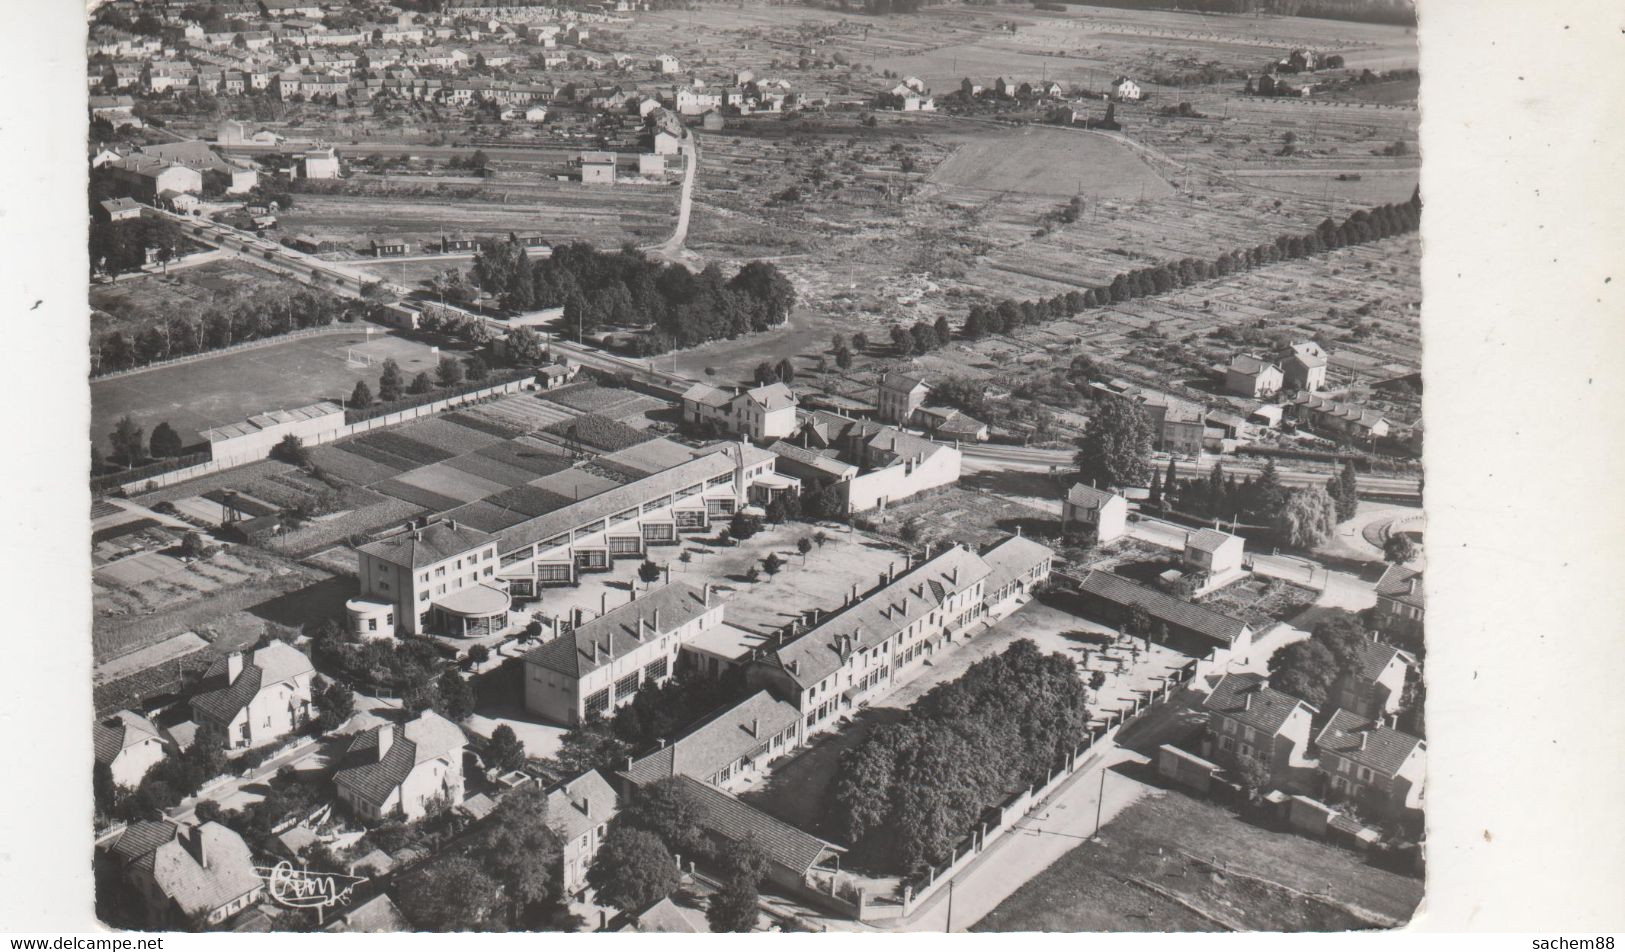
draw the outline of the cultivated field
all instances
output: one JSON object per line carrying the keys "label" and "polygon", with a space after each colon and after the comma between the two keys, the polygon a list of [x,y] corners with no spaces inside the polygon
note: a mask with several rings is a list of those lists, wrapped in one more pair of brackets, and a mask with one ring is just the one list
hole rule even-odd
{"label": "cultivated field", "polygon": [[[1067,931],[1340,931],[1408,921],[1423,896],[1423,881],[1370,866],[1355,853],[1297,835],[1266,830],[1243,821],[1227,809],[1176,791],[1155,788],[1105,827],[1100,841],[1083,843],[1025,885],[973,927],[973,931]],[[1314,893],[1313,898],[1279,883],[1301,883]],[[1135,782],[1121,777],[1108,777],[1106,784]]]}
{"label": "cultivated field", "polygon": [[172,270],[169,274],[158,273],[124,278],[113,284],[90,284],[89,300],[92,307],[91,332],[93,337],[119,330],[130,336],[151,324],[178,315],[197,316],[211,306],[227,306],[258,291],[270,289],[288,290],[288,282],[283,278],[241,259],[229,258]]}
{"label": "cultivated field", "polygon": [[1066,198],[1079,194],[1092,198],[1159,198],[1173,193],[1172,188],[1129,148],[1105,136],[1052,128],[1030,126],[1014,130],[1000,129],[1000,135],[972,134],[930,175],[929,182],[971,191],[1010,192]]}
{"label": "cultivated field", "polygon": [[[107,450],[106,438],[119,418],[129,413],[148,433],[160,422],[168,421],[188,446],[200,441],[203,429],[236,422],[269,410],[295,408],[326,400],[337,403],[347,400],[357,380],[366,380],[375,392],[383,360],[394,358],[408,377],[436,366],[430,345],[373,327],[375,333],[369,338],[366,325],[336,325],[321,333],[91,382],[91,438]],[[371,365],[361,365],[348,360],[352,352],[370,357]]]}

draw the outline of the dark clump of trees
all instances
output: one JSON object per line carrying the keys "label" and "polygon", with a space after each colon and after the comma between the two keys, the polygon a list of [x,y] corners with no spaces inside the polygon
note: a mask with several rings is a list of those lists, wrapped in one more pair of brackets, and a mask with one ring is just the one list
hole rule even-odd
{"label": "dark clump of trees", "polygon": [[324,326],[353,317],[339,297],[321,291],[268,289],[241,297],[226,305],[210,306],[197,313],[178,312],[166,315],[150,315],[145,327],[132,334],[118,329],[91,340],[91,375],[114,372],[181,357],[213,351],[244,342],[280,336],[301,329]]}
{"label": "dark clump of trees", "polygon": [[835,780],[831,819],[860,853],[889,858],[903,872],[911,874],[947,859],[953,846],[971,829],[981,812],[1029,785],[1042,782],[1087,735],[1086,689],[1072,660],[1060,654],[1045,654],[1031,640],[1021,639],[1000,654],[976,663],[958,678],[930,690],[899,722],[881,726],[841,757]]}
{"label": "dark clump of trees", "polygon": [[682,675],[658,684],[646,684],[636,694],[631,703],[617,709],[611,717],[594,716],[565,734],[555,759],[563,775],[572,776],[597,768],[609,769],[624,762],[627,756],[642,754],[664,739],[669,741],[705,715],[743,698],[745,687],[742,674],[735,672],[717,679],[693,675]]}
{"label": "dark clump of trees", "polygon": [[[1356,211],[1340,223],[1328,217],[1308,233],[1279,235],[1271,242],[1221,253],[1211,260],[1186,258],[1117,274],[1108,285],[1058,294],[1050,298],[1021,302],[1005,299],[993,304],[972,304],[962,326],[963,336],[972,340],[1008,332],[1026,326],[1071,317],[1086,310],[1157,295],[1268,264],[1315,255],[1346,246],[1366,243],[1419,229],[1422,204],[1418,191],[1409,201]],[[908,353],[898,332],[902,328],[893,328],[893,341],[901,353]]]}
{"label": "dark clump of trees", "polygon": [[1334,700],[1332,693],[1342,676],[1359,673],[1364,644],[1372,638],[1355,615],[1343,611],[1316,624],[1310,638],[1284,646],[1273,654],[1269,663],[1271,685],[1330,713],[1327,703]]}
{"label": "dark clump of trees", "polygon": [[547,259],[531,261],[515,237],[505,241],[485,245],[476,256],[470,278],[480,288],[497,296],[502,307],[519,310],[562,306],[564,327],[579,336],[608,327],[639,328],[647,332],[639,337],[639,352],[651,354],[769,328],[785,322],[796,300],[795,288],[773,263],[747,262],[730,279],[714,263],[697,274],[683,266],[652,261],[630,244],[615,252],[604,252],[582,241],[558,246]]}

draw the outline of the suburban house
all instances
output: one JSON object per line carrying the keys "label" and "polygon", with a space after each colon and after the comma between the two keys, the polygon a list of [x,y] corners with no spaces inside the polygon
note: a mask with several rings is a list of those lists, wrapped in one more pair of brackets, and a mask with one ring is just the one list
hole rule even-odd
{"label": "suburban house", "polygon": [[1425,618],[1425,592],[1422,572],[1399,565],[1390,565],[1379,579],[1375,588],[1377,600],[1375,618],[1379,629],[1409,635],[1418,635],[1422,631]]}
{"label": "suburban house", "polygon": [[897,576],[890,568],[875,591],[861,599],[853,591],[847,604],[811,628],[761,652],[746,669],[746,681],[795,704],[804,720],[806,734],[834,725],[836,718],[897,683],[905,668],[950,645],[956,635],[964,633],[984,614],[985,581],[992,572],[984,559],[957,544]]}
{"label": "suburban house", "polygon": [[635,590],[631,600],[561,634],[523,656],[525,709],[555,723],[576,726],[595,714],[606,715],[631,700],[643,683],[663,683],[672,673],[682,641],[721,623],[724,603],[711,597],[709,584],[703,591],[677,581],[640,596]]}
{"label": "suburban house", "polygon": [[618,812],[618,800],[616,792],[597,770],[591,770],[547,792],[547,823],[560,840],[561,883],[564,893],[577,901],[585,899],[588,891],[587,872],[606,836],[608,824]]}
{"label": "suburban house", "polygon": [[1374,639],[1363,643],[1354,668],[1344,673],[1332,688],[1331,695],[1339,709],[1367,718],[1380,720],[1396,713],[1400,707],[1407,678],[1418,662],[1413,655],[1394,646]]}
{"label": "suburban house", "polygon": [[248,193],[256,186],[258,179],[256,169],[224,158],[199,139],[178,142],[146,145],[141,148],[139,154],[192,169],[200,173],[202,185],[218,188],[228,195]]}
{"label": "suburban house", "polygon": [[212,725],[225,732],[227,749],[261,747],[300,728],[311,716],[311,690],[314,670],[307,656],[285,642],[272,641],[246,661],[239,650],[220,658],[207,670],[189,704],[197,725]]}
{"label": "suburban house", "polygon": [[1333,400],[1306,391],[1295,394],[1290,404],[1297,420],[1315,430],[1338,433],[1361,439],[1375,439],[1388,435],[1391,423],[1378,411],[1355,404]]}
{"label": "suburban house", "polygon": [[1256,758],[1268,768],[1271,787],[1301,793],[1314,792],[1316,764],[1310,754],[1312,723],[1318,712],[1315,706],[1270,687],[1267,678],[1253,673],[1225,674],[1201,705],[1209,715],[1208,736],[1204,738],[1202,756],[1236,772],[1240,758]]}
{"label": "suburban house", "polygon": [[1206,429],[1202,407],[1195,403],[1160,394],[1141,392],[1138,396],[1142,412],[1149,418],[1157,449],[1180,455],[1199,456],[1202,452]]}
{"label": "suburban house", "polygon": [[1208,658],[1221,651],[1238,656],[1244,655],[1251,644],[1252,632],[1245,622],[1105,571],[1091,570],[1077,588],[1085,608],[1104,622],[1119,628],[1128,623],[1136,607],[1144,612],[1153,625],[1152,640],[1159,641],[1197,658]]}
{"label": "suburban house", "polygon": [[984,612],[989,615],[997,614],[1025,595],[1029,595],[1049,577],[1052,569],[1055,551],[1023,535],[1015,535],[995,544],[981,553],[982,560],[989,567],[989,573],[984,582]]}
{"label": "suburban house", "polygon": [[882,421],[899,424],[906,424],[921,406],[930,390],[929,385],[921,378],[893,372],[883,372],[879,378],[877,403],[879,417]]}
{"label": "suburban house", "polygon": [[129,197],[122,197],[98,202],[98,217],[102,220],[111,223],[141,218],[142,205]]}
{"label": "suburban house", "polygon": [[1181,561],[1187,572],[1195,573],[1200,579],[1199,588],[1205,590],[1222,586],[1240,577],[1245,571],[1243,564],[1245,541],[1241,536],[1205,528],[1187,535]]}
{"label": "suburban house", "polygon": [[983,442],[989,438],[989,428],[986,424],[954,408],[938,408],[921,406],[914,411],[908,424],[920,428],[934,439],[962,442]]}
{"label": "suburban house", "polygon": [[1270,396],[1279,391],[1283,385],[1284,377],[1281,367],[1254,354],[1242,354],[1235,356],[1225,370],[1224,386],[1226,391],[1254,398]]}
{"label": "suburban house", "polygon": [[598,151],[582,152],[579,158],[580,177],[583,184],[604,184],[613,185],[616,180],[616,160],[613,153]]}
{"label": "suburban house", "polygon": [[375,257],[398,257],[407,255],[412,251],[412,245],[407,239],[395,237],[386,237],[369,240],[369,252]]}
{"label": "suburban house", "polygon": [[1062,533],[1078,532],[1092,539],[1094,544],[1103,544],[1111,542],[1125,534],[1128,505],[1126,497],[1082,483],[1072,485],[1063,501],[1062,514]]}
{"label": "suburban house", "polygon": [[165,743],[157,727],[148,719],[128,710],[121,710],[95,723],[93,734],[95,762],[109,768],[113,782],[120,787],[136,788],[150,769],[164,759],[166,752]]}
{"label": "suburban house", "polygon": [[[360,594],[356,601],[377,605],[368,618],[370,635],[375,631],[413,635],[441,633],[462,637],[477,637],[492,634],[506,628],[511,600],[507,591],[496,581],[497,537],[449,518],[429,523],[425,518],[357,549]],[[357,610],[353,601],[351,611],[353,618]]]}
{"label": "suburban house", "polygon": [[265,884],[256,870],[249,847],[236,832],[215,821],[196,825],[182,825],[169,821],[142,820],[131,824],[108,846],[105,856],[144,902],[149,926],[155,929],[189,928],[199,923],[217,925],[261,899]]}
{"label": "suburban house", "polygon": [[404,725],[386,724],[356,733],[341,760],[333,779],[340,798],[357,817],[372,821],[395,817],[413,821],[423,818],[437,799],[453,807],[463,799],[463,754],[467,739],[459,726],[431,710],[426,710]]}
{"label": "suburban house", "polygon": [[681,395],[684,420],[692,424],[713,423],[723,430],[742,436],[756,442],[780,439],[791,436],[797,428],[796,397],[789,387],[779,381],[730,395],[725,391],[705,383],[696,383]]}
{"label": "suburban house", "polygon": [[1281,364],[1285,388],[1290,391],[1307,391],[1312,393],[1325,387],[1328,363],[1325,351],[1314,341],[1292,343],[1290,351]]}
{"label": "suburban house", "polygon": [[1141,89],[1137,83],[1125,76],[1120,76],[1110,85],[1111,97],[1119,101],[1138,101],[1142,95]]}
{"label": "suburban house", "polygon": [[1426,747],[1425,741],[1349,711],[1337,710],[1315,738],[1326,795],[1333,800],[1347,799],[1377,820],[1420,823],[1424,799]]}
{"label": "suburban house", "polygon": [[668,777],[687,776],[726,791],[758,776],[771,761],[800,747],[805,733],[797,706],[777,699],[764,689],[690,730],[689,733],[630,763],[620,776],[634,786],[642,786]]}
{"label": "suburban house", "polygon": [[202,175],[192,168],[152,156],[137,153],[109,163],[105,167],[127,196],[145,203],[152,203],[164,192],[195,193],[202,190]]}
{"label": "suburban house", "polygon": [[[791,452],[787,457],[786,472],[821,483],[834,483],[844,494],[847,513],[884,508],[891,503],[958,480],[962,461],[961,450],[899,429],[820,410],[798,411],[800,426],[794,441],[806,452]],[[856,473],[817,462],[818,455],[858,468]],[[789,445],[782,440],[776,447]]]}

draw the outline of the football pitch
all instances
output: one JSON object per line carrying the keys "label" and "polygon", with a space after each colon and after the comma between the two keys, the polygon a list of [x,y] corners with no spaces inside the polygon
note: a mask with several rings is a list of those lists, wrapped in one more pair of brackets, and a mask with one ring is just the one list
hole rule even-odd
{"label": "football pitch", "polygon": [[[431,370],[438,359],[429,343],[408,339],[375,326],[369,340],[366,324],[356,324],[353,329],[300,338],[91,383],[91,440],[107,452],[109,435],[118,419],[129,413],[148,435],[157,424],[168,421],[188,446],[201,441],[201,430],[240,421],[261,412],[305,406],[325,400],[340,402],[348,399],[357,380],[366,380],[376,396],[383,360],[394,358],[408,380],[419,371]],[[371,361],[364,365],[354,358],[363,356]]]}

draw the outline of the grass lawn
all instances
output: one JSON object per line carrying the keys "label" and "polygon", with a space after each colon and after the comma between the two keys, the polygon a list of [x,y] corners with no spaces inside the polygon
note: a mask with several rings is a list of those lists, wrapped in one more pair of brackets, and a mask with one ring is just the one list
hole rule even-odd
{"label": "grass lawn", "polygon": [[[1370,927],[1373,918],[1407,922],[1423,895],[1423,881],[1367,865],[1357,854],[1294,834],[1272,832],[1245,822],[1224,807],[1176,791],[1155,789],[1107,826],[1102,841],[1083,843],[1017,891],[978,924],[973,931],[1209,931],[1229,928],[1266,931],[1337,931]],[[1350,913],[1344,905],[1366,912],[1365,919]]]}
{"label": "grass lawn", "polygon": [[[435,365],[430,344],[376,331],[369,341],[364,324],[356,324],[347,329],[229,353],[91,383],[91,439],[108,451],[107,436],[118,419],[128,413],[149,433],[160,422],[169,421],[188,446],[200,441],[203,429],[240,421],[267,410],[297,408],[325,400],[347,400],[357,380],[365,379],[376,393],[383,360],[394,358],[408,378]],[[370,356],[371,366],[352,365],[345,357],[351,348]]]}

